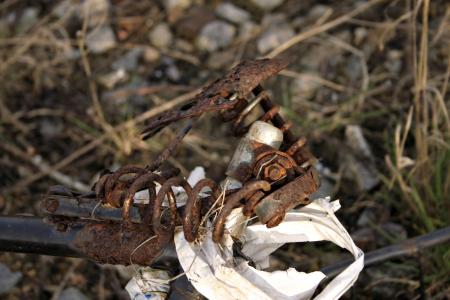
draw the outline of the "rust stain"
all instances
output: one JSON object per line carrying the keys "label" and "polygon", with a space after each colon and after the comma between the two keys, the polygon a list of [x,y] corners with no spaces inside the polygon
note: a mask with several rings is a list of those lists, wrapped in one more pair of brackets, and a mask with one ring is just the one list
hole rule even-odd
{"label": "rust stain", "polygon": [[77,235],[72,245],[79,251],[83,253],[89,258],[99,263],[103,263],[129,265],[131,263],[142,265],[151,265],[152,262],[171,241],[173,236],[171,234],[157,235],[151,230],[149,226],[138,224],[134,224],[130,226],[125,226],[119,223],[93,222],[88,222],[84,227]]}
{"label": "rust stain", "polygon": [[46,198],[41,203],[42,209],[46,210],[51,213],[53,213],[57,210],[59,206],[59,202],[58,201],[54,199]]}

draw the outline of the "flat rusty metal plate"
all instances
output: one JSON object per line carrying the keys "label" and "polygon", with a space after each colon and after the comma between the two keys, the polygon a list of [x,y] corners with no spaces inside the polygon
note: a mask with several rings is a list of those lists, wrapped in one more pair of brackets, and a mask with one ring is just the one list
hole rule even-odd
{"label": "flat rusty metal plate", "polygon": [[[150,120],[147,126],[143,131],[144,139],[148,138],[152,136],[164,127],[173,122],[183,119],[197,117],[206,112],[212,112],[231,109],[242,99],[249,95],[255,87],[257,87],[261,82],[278,73],[288,65],[288,59],[262,59],[258,60],[251,60],[241,62],[222,78],[215,81],[207,86],[188,103],[177,109],[174,109],[164,114],[158,116]],[[229,99],[232,95],[236,95],[236,99]]]}

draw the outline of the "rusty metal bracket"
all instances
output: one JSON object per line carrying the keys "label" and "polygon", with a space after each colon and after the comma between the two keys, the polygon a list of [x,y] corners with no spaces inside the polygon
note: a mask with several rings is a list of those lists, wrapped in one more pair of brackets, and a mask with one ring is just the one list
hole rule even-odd
{"label": "rusty metal bracket", "polygon": [[316,191],[319,186],[319,180],[315,169],[311,168],[306,173],[299,176],[293,180],[270,194],[264,198],[256,205],[254,210],[259,219],[262,223],[267,225],[268,228],[274,227],[281,223],[286,213],[291,209],[299,205],[305,205],[310,202],[308,196]]}
{"label": "rusty metal bracket", "polygon": [[[309,195],[317,190],[319,184],[314,167],[314,158],[305,146],[305,138],[296,138],[291,130],[292,123],[286,122],[280,114],[279,109],[270,99],[270,94],[260,86],[260,82],[276,74],[287,66],[287,61],[282,59],[243,61],[222,78],[208,85],[186,105],[157,116],[150,120],[143,132],[143,138],[149,138],[169,124],[184,119],[190,119],[189,123],[154,161],[145,166],[124,166],[113,172],[105,170],[95,184],[91,193],[80,195],[60,186],[51,188],[42,201],[41,207],[46,217],[46,226],[53,226],[54,232],[70,235],[70,248],[76,253],[101,263],[150,265],[172,244],[175,227],[182,226],[186,241],[193,242],[202,238],[202,226],[208,218],[213,222],[213,241],[221,242],[226,219],[233,208],[242,206],[245,217],[255,215],[270,228],[281,222],[288,210],[298,205],[307,203]],[[230,189],[209,179],[203,179],[194,186],[190,186],[185,179],[179,176],[179,169],[161,169],[162,163],[173,153],[194,124],[195,120],[203,114],[216,111],[223,121],[232,123],[231,128],[236,136],[244,135],[226,173],[227,179],[234,181],[234,188]],[[185,205],[180,205],[172,187],[181,187],[185,195]],[[141,204],[135,201],[136,194],[145,190],[149,198]],[[263,114],[249,121],[256,114],[251,113],[257,106]],[[222,195],[225,201],[215,201]]]}

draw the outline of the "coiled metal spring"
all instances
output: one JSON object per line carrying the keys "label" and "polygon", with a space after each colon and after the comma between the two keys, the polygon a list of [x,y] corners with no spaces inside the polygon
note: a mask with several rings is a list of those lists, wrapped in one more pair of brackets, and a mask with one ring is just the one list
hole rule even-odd
{"label": "coiled metal spring", "polygon": [[259,105],[265,113],[256,119],[258,120],[271,123],[282,131],[284,135],[284,141],[286,145],[290,145],[296,140],[291,131],[292,123],[285,121],[279,113],[280,107],[272,102],[267,91],[259,84],[253,91],[254,98],[250,101],[246,99],[240,99],[232,111],[223,111],[221,114],[223,120],[227,122],[231,121],[233,122],[232,129],[235,135],[244,135],[249,129],[251,125],[246,125],[245,118]]}
{"label": "coiled metal spring", "polygon": [[[102,202],[118,207],[123,207],[123,219],[124,223],[131,222],[130,215],[130,209],[134,202],[134,198],[137,192],[144,190],[148,190],[149,194],[149,202],[145,210],[143,222],[152,226],[153,230],[156,234],[173,234],[177,221],[180,217],[177,208],[175,195],[171,187],[180,186],[184,189],[187,196],[187,201],[184,209],[184,213],[181,218],[185,236],[188,241],[194,241],[197,235],[201,219],[201,209],[202,202],[199,198],[199,194],[206,188],[210,189],[214,198],[219,197],[219,190],[217,184],[213,181],[209,179],[202,179],[192,188],[187,181],[178,176],[179,171],[175,169],[158,173],[147,170],[149,169],[133,166],[127,166],[117,170],[113,173],[103,175],[96,184],[95,189],[98,198],[102,199]],[[162,206],[166,195],[168,200],[169,216],[169,220],[168,224],[162,224]],[[159,191],[156,190],[156,183],[161,185]]]}
{"label": "coiled metal spring", "polygon": [[[125,166],[112,173],[107,173],[100,177],[95,187],[97,198],[101,199],[102,203],[123,208],[123,217],[124,224],[131,223],[130,210],[133,204],[136,193],[143,190],[149,190],[149,203],[145,207],[143,222],[151,226],[156,235],[172,235],[175,230],[175,226],[181,222],[186,240],[193,243],[199,235],[199,229],[204,216],[201,211],[210,210],[216,201],[221,195],[221,191],[218,185],[213,180],[204,178],[192,187],[186,180],[179,176],[177,168],[158,173],[150,171],[146,168],[134,166]],[[259,190],[269,191],[271,187],[269,183],[263,180],[255,180],[247,183],[237,191],[230,191],[226,197],[225,204],[220,210],[214,222],[213,237],[214,241],[219,242],[223,234],[225,221],[233,209],[241,204],[241,200],[247,200]],[[187,198],[182,215],[178,210],[175,196],[172,187],[182,187],[186,194]],[[199,195],[206,189],[210,189],[212,198],[205,202]],[[166,198],[168,202],[169,219],[163,217],[163,203]],[[161,185],[157,192],[155,181]],[[252,205],[252,201],[247,202]]]}

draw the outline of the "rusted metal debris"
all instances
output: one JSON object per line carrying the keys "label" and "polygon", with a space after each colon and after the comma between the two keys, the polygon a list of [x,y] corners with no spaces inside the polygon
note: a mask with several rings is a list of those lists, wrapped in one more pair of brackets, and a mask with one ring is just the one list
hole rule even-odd
{"label": "rusted metal debris", "polygon": [[143,130],[144,139],[151,137],[160,130],[173,122],[188,118],[196,118],[206,112],[231,111],[239,104],[243,102],[246,98],[259,84],[259,83],[276,74],[287,66],[287,60],[283,59],[264,59],[262,60],[245,61],[239,64],[221,79],[219,79],[208,85],[188,103],[179,108],[157,116],[150,120],[148,126]]}
{"label": "rusted metal debris", "polygon": [[286,213],[291,209],[299,205],[305,205],[309,203],[308,196],[318,189],[318,177],[314,169],[310,168],[306,173],[300,175],[296,178],[265,197],[254,207],[254,212],[262,223],[266,224],[268,228],[277,226],[283,219]]}
{"label": "rusted metal debris", "polygon": [[[155,234],[150,226],[142,224],[130,224],[126,226],[120,223],[114,222],[87,222],[83,225],[83,229],[77,234],[73,244],[75,248],[84,253],[88,257],[99,263],[120,264],[129,264],[133,263],[141,265],[150,265],[155,257],[157,257],[172,240],[172,236],[164,234]],[[152,240],[147,243],[145,242],[151,238]]]}
{"label": "rusted metal debris", "polygon": [[[239,136],[249,131],[247,118],[256,106],[260,106],[264,114],[256,119],[268,124],[282,135],[282,145],[271,145],[251,140],[246,149],[252,159],[244,162],[234,162],[233,170],[227,175],[241,182],[242,188],[222,192],[220,184],[205,178],[192,187],[179,175],[178,169],[161,169],[161,164],[173,152],[192,126],[192,122],[179,133],[177,137],[156,160],[145,167],[125,166],[114,172],[105,171],[95,185],[90,195],[75,195],[65,190],[52,190],[43,201],[44,212],[52,216],[56,226],[69,228],[72,223],[85,225],[74,240],[74,246],[95,261],[103,263],[130,264],[130,257],[134,263],[148,265],[172,242],[175,226],[182,226],[186,240],[192,242],[201,237],[201,226],[208,217],[214,222],[213,241],[221,242],[225,221],[233,208],[242,206],[244,215],[248,216],[257,215],[260,221],[270,227],[279,225],[288,210],[307,203],[309,195],[318,189],[319,181],[313,164],[315,159],[305,147],[306,139],[296,138],[290,130],[292,124],[285,121],[279,113],[279,107],[273,104],[267,92],[261,87],[260,82],[276,74],[288,64],[285,60],[265,59],[243,62],[232,69],[225,77],[210,84],[188,104],[152,119],[144,131],[144,138],[148,138],[169,124],[184,119],[194,119],[206,112],[219,112],[225,122],[232,121],[232,130]],[[172,187],[183,187],[187,199],[184,206],[178,208]],[[136,193],[148,189],[148,203],[136,204],[134,200]],[[224,193],[223,207],[212,207],[221,201],[215,201]],[[205,215],[215,209],[219,210],[218,214]],[[63,196],[70,193],[70,202]],[[86,211],[86,207],[90,207],[92,212]]]}

